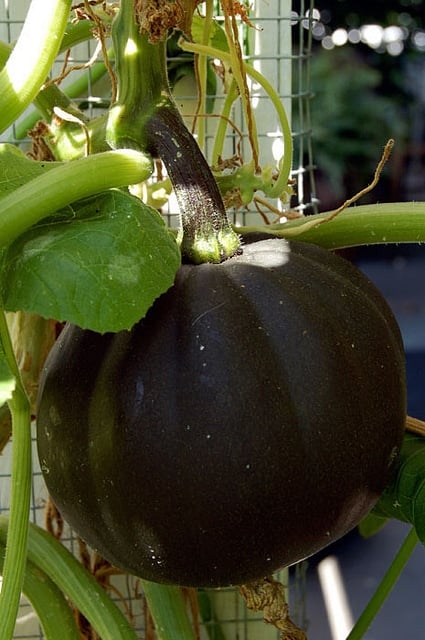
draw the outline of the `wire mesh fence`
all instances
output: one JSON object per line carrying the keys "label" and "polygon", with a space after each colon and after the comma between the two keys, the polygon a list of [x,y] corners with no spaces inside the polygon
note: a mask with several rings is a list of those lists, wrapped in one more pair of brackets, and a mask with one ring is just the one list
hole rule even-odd
{"label": "wire mesh fence", "polygon": [[[246,61],[266,77],[274,87],[291,121],[294,148],[292,177],[295,183],[294,194],[289,204],[275,203],[274,215],[284,218],[287,207],[306,213],[315,212],[317,205],[315,194],[312,147],[312,131],[309,112],[311,96],[309,85],[309,64],[312,42],[313,2],[278,0],[271,2],[256,0],[249,16],[254,27],[241,26],[241,36],[244,40]],[[265,626],[260,615],[249,612],[236,589],[223,589],[199,593],[197,615],[200,610],[199,637],[211,640],[222,637],[228,640],[277,640],[279,633],[271,627]],[[251,98],[257,124],[261,166],[274,165],[282,152],[283,140],[278,118],[268,97],[261,86],[252,81],[250,86]],[[110,90],[107,74],[100,67],[93,66],[73,73],[62,82],[80,107],[90,116],[99,115],[108,105]],[[129,616],[139,637],[149,638],[149,618],[138,578],[126,575],[113,575],[108,581],[109,594]],[[31,0],[0,0],[0,41],[12,45],[19,35]],[[240,105],[236,103],[231,114],[232,126],[227,129],[224,151],[230,157],[237,151],[249,157],[246,126]],[[32,493],[31,522],[46,527],[46,504],[48,499],[37,458],[35,440],[33,446],[34,467]],[[36,124],[39,114],[32,106],[2,137],[2,141],[12,142],[28,152],[32,146],[27,131]],[[43,636],[38,620],[30,605],[23,596],[15,635],[15,639],[41,640]],[[177,102],[187,123],[191,126],[197,98],[193,78],[187,77],[174,87]],[[11,441],[0,455],[0,514],[7,514],[9,503]],[[302,567],[293,575],[291,590],[291,610],[297,624],[305,625],[305,612],[302,587],[303,571]],[[74,66],[86,65],[93,57],[96,48],[92,41],[73,47],[66,60]],[[242,209],[229,210],[235,224],[259,224],[259,209],[249,206]],[[214,117],[208,115],[205,119],[205,155],[211,156],[217,122]],[[82,550],[74,533],[65,527],[60,539],[80,558]],[[163,212],[170,224],[177,224],[178,216],[177,206],[171,197]],[[218,83],[217,93],[209,96],[217,113],[226,95]],[[52,70],[53,77],[62,73],[65,57],[62,53]],[[287,575],[280,575],[281,580],[287,581]],[[79,85],[75,80],[83,77]],[[215,635],[219,627],[221,635]]]}

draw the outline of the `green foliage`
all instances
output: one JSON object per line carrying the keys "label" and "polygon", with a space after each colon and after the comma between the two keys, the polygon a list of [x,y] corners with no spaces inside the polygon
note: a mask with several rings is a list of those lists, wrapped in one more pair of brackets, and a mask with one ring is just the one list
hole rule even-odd
{"label": "green foliage", "polygon": [[51,162],[36,162],[25,156],[23,152],[13,145],[3,142],[0,146],[0,198],[1,198],[32,179],[57,165],[57,163]]}
{"label": "green foliage", "polygon": [[68,321],[101,332],[128,329],[144,315],[158,295],[171,286],[180,261],[180,254],[174,239],[168,232],[159,214],[136,198],[117,190],[113,190],[74,204],[69,209],[33,227],[21,236],[8,248],[3,257],[1,287],[5,308],[11,311],[22,310],[34,312],[45,317]]}
{"label": "green foliage", "polygon": [[374,510],[375,516],[382,518],[394,518],[412,524],[415,528],[420,541],[425,545],[425,438],[406,432],[398,466],[392,480],[381,497]]}
{"label": "green foliage", "polygon": [[[3,250],[0,288],[4,308],[10,311],[22,310],[58,320],[73,322],[100,332],[128,329],[144,315],[155,299],[172,285],[175,273],[180,263],[180,251],[159,214],[136,198],[123,191],[109,190],[95,196],[68,205],[52,216],[31,227]],[[60,164],[31,161],[11,145],[0,145],[0,173],[3,177],[0,187],[0,198],[4,197]],[[70,185],[68,201],[72,202],[72,189]]]}
{"label": "green foliage", "polygon": [[367,538],[372,536],[379,532],[386,524],[389,520],[383,516],[379,516],[371,512],[361,521],[358,527],[360,533],[363,537]]}
{"label": "green foliage", "polygon": [[373,173],[383,147],[389,138],[395,138],[397,144],[403,141],[406,133],[406,126],[401,112],[394,99],[381,95],[379,89],[383,79],[381,71],[364,63],[353,47],[344,47],[328,51],[321,49],[315,49],[311,62],[311,86],[314,97],[311,103],[311,118],[313,125],[313,135],[315,162],[321,172],[326,175],[337,198],[345,198],[348,186],[351,195],[368,184]]}

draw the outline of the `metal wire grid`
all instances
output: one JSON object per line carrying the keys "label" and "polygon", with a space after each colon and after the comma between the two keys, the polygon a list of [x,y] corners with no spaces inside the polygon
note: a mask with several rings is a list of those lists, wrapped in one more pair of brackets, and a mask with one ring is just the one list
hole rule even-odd
{"label": "metal wire grid", "polygon": [[[312,98],[310,87],[310,62],[312,42],[313,10],[314,0],[293,0],[292,10],[288,10],[289,0],[277,0],[273,3],[257,0],[254,5],[251,18],[256,29],[249,28],[250,51],[245,58],[272,82],[292,122],[294,153],[292,177],[295,181],[295,193],[289,205],[305,214],[317,211],[312,145],[312,130],[309,105]],[[277,117],[268,97],[260,87],[252,85],[254,112],[257,122],[261,166],[275,164],[282,147],[282,138]],[[19,34],[30,0],[0,0],[0,39],[13,43]],[[107,79],[94,82],[90,70],[86,73],[87,89],[79,100],[89,116],[99,114],[99,109],[109,98],[109,87]],[[243,157],[249,159],[247,133],[241,105],[237,102],[232,113],[232,119],[243,136],[241,147]],[[71,57],[73,65],[86,63],[94,53],[93,42],[74,46]],[[244,224],[258,224],[258,213],[253,206],[230,213],[234,222]],[[205,148],[206,157],[210,156],[217,121],[207,117]],[[231,157],[240,141],[237,133],[229,128],[226,137],[225,152]],[[16,136],[16,128],[14,124],[10,131],[3,135],[2,139],[18,144],[26,150],[29,141]],[[177,219],[178,213],[176,204],[171,200],[170,206],[163,211],[171,225]],[[192,86],[192,94],[180,96],[180,102],[184,102],[183,113],[189,104],[195,105],[194,90]],[[219,112],[224,96],[222,89],[218,86],[217,95],[213,96],[215,109]],[[62,69],[63,55],[55,64],[51,73],[58,75]],[[64,80],[62,87],[66,88],[79,73],[75,72]],[[22,122],[27,114],[34,109],[30,108],[17,122]],[[275,203],[279,209],[282,203]],[[292,39],[292,47],[287,45]]]}
{"label": "metal wire grid", "polygon": [[319,203],[316,193],[313,156],[313,126],[311,121],[310,106],[313,96],[310,83],[310,64],[312,53],[312,44],[314,20],[314,0],[297,0],[292,3],[293,32],[296,36],[293,40],[293,49],[292,58],[293,62],[292,101],[292,128],[294,144],[294,151],[292,177],[296,180],[297,188],[296,205],[299,210],[306,214],[317,212]]}
{"label": "metal wire grid", "polygon": [[[252,19],[258,30],[248,58],[273,84],[290,115],[292,111],[294,151],[294,167],[292,176],[296,182],[296,193],[290,205],[305,213],[314,212],[317,206],[315,195],[312,149],[312,128],[310,123],[309,104],[312,96],[309,87],[309,63],[311,52],[311,35],[313,0],[293,2],[291,11],[287,10],[288,0],[278,0],[274,3],[257,0]],[[209,593],[221,629],[228,640],[278,640],[278,632],[264,625],[260,616],[249,613],[237,592],[231,588]],[[276,161],[275,143],[281,138],[278,123],[267,96],[256,86],[253,91],[262,167]],[[110,593],[112,598],[125,610],[130,612],[138,637],[144,638],[145,631],[143,598],[136,577],[121,576],[111,581],[118,591]],[[0,39],[12,44],[17,38],[31,0],[0,0]],[[23,598],[14,640],[42,640],[44,636],[30,604]],[[34,446],[34,465],[31,514],[31,521],[43,527],[46,493]],[[10,478],[9,457],[10,442],[0,458],[0,514],[7,514]],[[97,106],[106,96],[107,84],[94,83],[89,72],[86,95],[82,96],[89,115],[98,114]],[[304,572],[301,568],[291,586],[293,594],[291,608],[296,610],[296,623],[306,624],[302,585]],[[72,52],[73,64],[85,63],[93,55],[93,44],[88,43],[76,46]],[[258,211],[250,209],[231,213],[234,222],[258,224]],[[16,126],[2,136],[2,141],[6,140],[27,149],[30,141],[16,136]],[[76,539],[72,531],[66,530],[62,541],[78,556]],[[229,129],[225,149],[231,156],[239,142],[235,133]],[[211,121],[206,126],[206,156],[210,153],[215,128]],[[237,105],[232,116],[239,129],[246,135],[241,108]],[[172,204],[166,213],[171,225],[178,214]],[[207,623],[201,626],[202,640],[212,637]],[[63,61],[59,58],[52,73],[60,73]],[[264,50],[258,47],[255,39],[268,42]],[[289,52],[284,40],[292,37],[293,44]],[[242,142],[244,153],[247,145],[245,138]],[[218,102],[224,98],[218,94],[215,98]]]}

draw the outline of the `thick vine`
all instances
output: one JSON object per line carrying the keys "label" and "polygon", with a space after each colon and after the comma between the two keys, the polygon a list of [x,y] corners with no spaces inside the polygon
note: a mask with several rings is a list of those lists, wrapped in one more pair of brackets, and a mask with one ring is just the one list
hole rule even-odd
{"label": "thick vine", "polygon": [[220,192],[211,170],[196,141],[187,129],[171,95],[168,83],[166,60],[166,40],[155,33],[154,44],[150,33],[141,33],[133,12],[133,1],[123,0],[119,13],[113,25],[113,34],[118,85],[117,102],[111,107],[107,128],[107,140],[113,148],[126,147],[144,149],[163,161],[172,182],[180,210],[181,224],[180,246],[184,259],[193,262],[219,262],[235,254],[238,250],[240,243],[239,237],[230,226]]}

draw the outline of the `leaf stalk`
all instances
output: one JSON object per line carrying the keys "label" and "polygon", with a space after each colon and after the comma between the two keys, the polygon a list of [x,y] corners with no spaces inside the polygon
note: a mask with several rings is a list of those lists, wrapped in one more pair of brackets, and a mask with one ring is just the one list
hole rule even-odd
{"label": "leaf stalk", "polygon": [[31,421],[30,404],[23,386],[14,353],[4,311],[0,309],[0,337],[3,354],[11,372],[15,378],[15,388],[8,403],[12,418],[12,433],[13,437],[10,502],[10,519],[9,532],[7,537],[3,573],[2,589],[0,593],[0,639],[5,640],[12,640],[19,606],[20,596],[25,574],[29,514],[31,494],[31,475],[32,471],[31,456],[31,436],[30,427]]}
{"label": "leaf stalk", "polygon": [[31,180],[2,199],[2,215],[0,219],[0,247],[7,246],[26,230],[44,218],[54,213],[71,202],[99,193],[105,190],[135,184],[147,179],[152,171],[152,163],[150,157],[139,152],[127,149],[127,150],[108,151],[83,158],[58,166]]}
{"label": "leaf stalk", "polygon": [[[103,640],[136,640],[136,635],[127,619],[96,580],[64,546],[50,534],[34,525],[30,524],[28,539],[28,560],[44,572],[63,593],[67,595],[76,607],[89,621]],[[0,541],[3,545],[11,525],[5,516],[0,516]],[[7,636],[1,636],[2,640],[6,640]]]}
{"label": "leaf stalk", "polygon": [[71,7],[71,0],[32,0],[20,35],[4,67],[0,73],[0,132],[4,131],[17,119],[36,96],[43,84],[49,72],[58,53],[68,20]]}
{"label": "leaf stalk", "polygon": [[283,223],[263,226],[245,226],[237,227],[238,232],[243,236],[249,233],[258,232],[270,234],[274,236],[314,243],[331,250],[368,245],[396,243],[420,243],[425,242],[425,202],[398,202],[360,205],[344,211],[328,222],[320,223],[329,216],[329,212],[311,215]]}
{"label": "leaf stalk", "polygon": [[418,539],[414,527],[409,532],[378,587],[363,612],[357,620],[353,628],[347,638],[347,640],[362,640],[376,615],[397,581],[400,575],[416,546]]}

